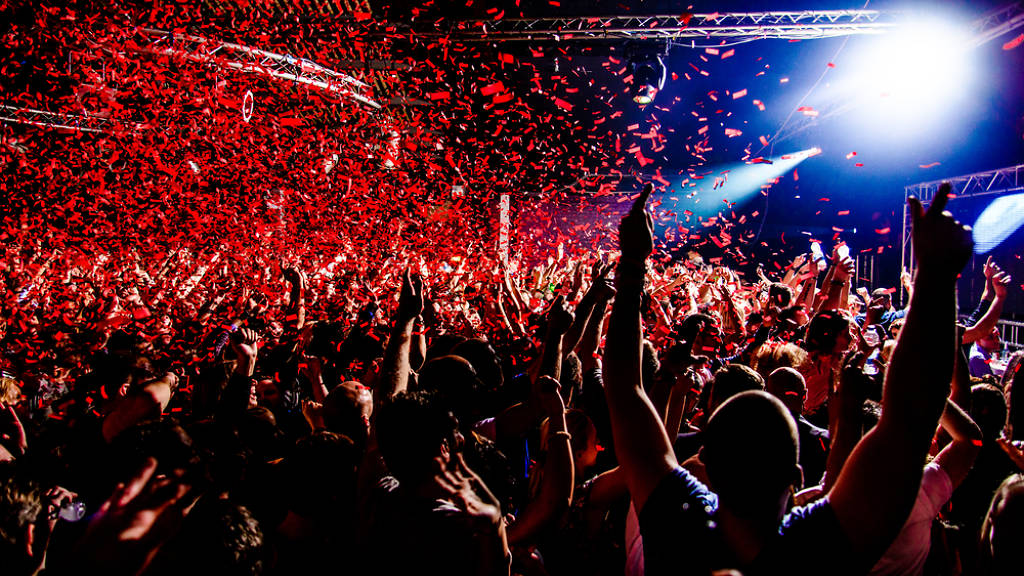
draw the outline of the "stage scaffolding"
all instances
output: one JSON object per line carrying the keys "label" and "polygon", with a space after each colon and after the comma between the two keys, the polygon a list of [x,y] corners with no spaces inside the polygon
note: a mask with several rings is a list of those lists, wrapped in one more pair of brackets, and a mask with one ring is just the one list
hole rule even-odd
{"label": "stage scaffolding", "polygon": [[910,271],[915,263],[911,238],[911,215],[906,200],[911,196],[915,196],[927,205],[932,200],[942,182],[948,181],[952,187],[951,193],[957,198],[995,196],[1024,191],[1024,164],[1009,167],[909,185],[904,188],[903,223],[901,237],[901,265]]}

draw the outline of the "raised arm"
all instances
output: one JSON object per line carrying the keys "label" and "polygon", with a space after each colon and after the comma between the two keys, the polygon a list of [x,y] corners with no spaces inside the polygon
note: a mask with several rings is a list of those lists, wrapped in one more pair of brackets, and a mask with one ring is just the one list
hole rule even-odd
{"label": "raised arm", "polygon": [[563,356],[566,356],[575,350],[579,343],[593,313],[606,284],[606,276],[611,269],[611,265],[603,266],[599,263],[593,267],[594,273],[591,284],[582,297],[575,310],[573,322],[563,338]]}
{"label": "raised arm", "polygon": [[574,467],[571,438],[566,428],[564,403],[559,391],[559,383],[552,378],[542,377],[540,383],[540,400],[543,412],[548,417],[547,450],[540,490],[536,498],[528,504],[516,520],[508,529],[508,537],[510,544],[521,544],[530,540],[544,529],[559,521],[571,504],[574,484]]}
{"label": "raised arm", "polygon": [[848,305],[847,298],[849,285],[854,269],[854,261],[849,257],[839,259],[838,255],[833,260],[833,266],[827,281],[826,295],[815,313],[825,310],[846,309]]}
{"label": "raised arm", "polygon": [[574,315],[568,310],[563,296],[558,294],[552,302],[547,315],[547,328],[540,358],[534,367],[533,382],[536,383],[541,376],[548,376],[558,381],[560,377],[563,354],[563,337],[574,321]]}
{"label": "raised arm", "polygon": [[661,419],[643,389],[641,371],[642,343],[640,310],[647,258],[653,250],[652,220],[645,210],[646,202],[654,187],[648,184],[621,223],[619,240],[621,253],[616,274],[617,293],[611,312],[604,357],[605,392],[611,420],[616,454],[637,510],[642,510],[646,500],[664,476],[678,464]]}
{"label": "raised arm", "polygon": [[296,268],[289,267],[284,269],[283,273],[284,277],[290,285],[289,300],[289,306],[287,314],[287,321],[294,322],[295,330],[302,330],[305,324],[306,314],[305,302],[308,283],[305,273]]}
{"label": "raised arm", "polygon": [[398,306],[383,360],[380,382],[381,387],[375,393],[375,403],[379,404],[389,402],[394,396],[407,389],[410,371],[410,354],[415,320],[423,309],[423,286],[420,277],[407,271],[403,276]]}
{"label": "raised arm", "polygon": [[991,284],[994,296],[987,310],[977,323],[967,328],[963,336],[963,344],[970,344],[988,335],[997,324],[1002,311],[1011,277],[994,265],[990,266],[986,264],[986,275],[989,269],[994,269],[988,280]]}
{"label": "raised arm", "polygon": [[934,460],[948,475],[954,490],[960,485],[971,469],[982,445],[982,432],[978,426],[967,413],[953,402],[948,399],[940,421],[943,430],[952,437],[952,441],[941,450]]}
{"label": "raised arm", "polygon": [[956,341],[955,316],[956,312],[955,285],[959,273],[970,256],[973,243],[970,230],[944,211],[950,191],[949,183],[944,183],[926,213],[917,198],[910,198],[910,209],[913,216],[913,243],[918,265],[911,305],[885,380],[882,415],[877,426],[865,436],[853,451],[828,496],[836,515],[858,558],[866,569],[878,559],[900,530],[917,496],[924,462],[949,391]]}

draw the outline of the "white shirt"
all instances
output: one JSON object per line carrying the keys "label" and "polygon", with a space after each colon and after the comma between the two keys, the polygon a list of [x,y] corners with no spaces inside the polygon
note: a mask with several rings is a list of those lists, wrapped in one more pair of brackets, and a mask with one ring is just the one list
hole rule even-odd
{"label": "white shirt", "polygon": [[937,464],[933,462],[925,466],[918,494],[912,510],[897,537],[882,557],[870,572],[871,576],[921,575],[930,550],[932,523],[940,510],[950,500],[953,490],[952,483],[947,473]]}

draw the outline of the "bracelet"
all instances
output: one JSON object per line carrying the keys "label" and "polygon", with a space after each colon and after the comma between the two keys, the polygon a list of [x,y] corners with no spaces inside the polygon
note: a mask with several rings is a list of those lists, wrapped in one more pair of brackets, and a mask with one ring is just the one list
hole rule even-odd
{"label": "bracelet", "polygon": [[549,439],[559,437],[563,437],[570,441],[571,441],[572,437],[570,433],[566,431],[558,430],[560,431],[549,432]]}

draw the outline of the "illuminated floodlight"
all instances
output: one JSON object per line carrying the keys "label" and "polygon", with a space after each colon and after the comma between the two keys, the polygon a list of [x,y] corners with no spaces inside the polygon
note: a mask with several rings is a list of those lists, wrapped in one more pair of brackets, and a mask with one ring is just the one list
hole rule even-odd
{"label": "illuminated floodlight", "polygon": [[697,215],[710,216],[721,210],[724,201],[732,203],[745,201],[777,182],[781,176],[792,170],[803,161],[823,153],[820,148],[814,147],[769,158],[756,158],[740,164],[721,165],[712,175],[707,175],[700,179],[691,179],[683,183],[682,192],[686,194],[685,199],[681,198],[677,206],[680,210],[686,209]]}
{"label": "illuminated floodlight", "polygon": [[795,160],[801,161],[814,156],[820,155],[822,151],[819,147],[814,147],[809,149],[803,150],[795,153],[782,155],[779,159],[780,161]]}
{"label": "illuminated floodlight", "polygon": [[849,88],[872,117],[890,123],[895,119],[909,123],[915,122],[925,117],[931,118],[962,96],[972,79],[971,38],[968,31],[949,22],[931,18],[916,17],[913,21],[892,30],[888,34],[870,38],[870,43],[851,67],[856,78]]}
{"label": "illuminated floodlight", "polygon": [[973,227],[973,233],[976,254],[984,254],[992,250],[1004,241],[1024,224],[1024,194],[1014,194],[1009,196],[1004,196],[996,199],[987,207],[978,218]]}
{"label": "illuminated floodlight", "polygon": [[663,88],[666,80],[667,70],[661,58],[655,57],[649,61],[636,64],[633,76],[633,82],[632,97],[633,101],[642,106],[649,104],[653,101],[658,92]]}
{"label": "illuminated floodlight", "polygon": [[644,84],[636,88],[633,98],[634,102],[643,106],[651,103],[656,95],[658,90],[653,86],[649,84]]}

